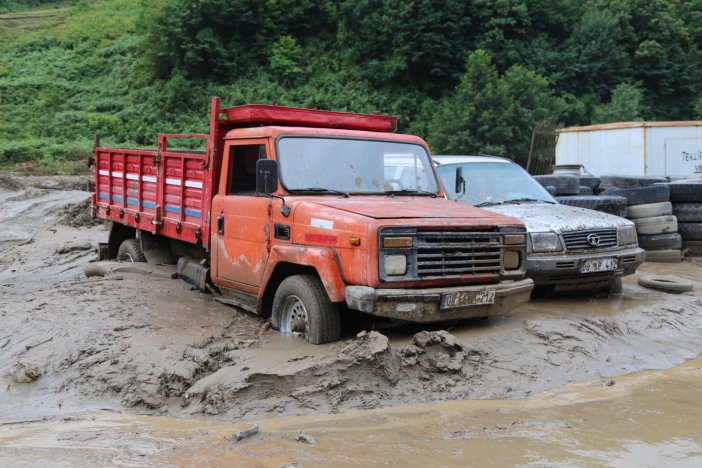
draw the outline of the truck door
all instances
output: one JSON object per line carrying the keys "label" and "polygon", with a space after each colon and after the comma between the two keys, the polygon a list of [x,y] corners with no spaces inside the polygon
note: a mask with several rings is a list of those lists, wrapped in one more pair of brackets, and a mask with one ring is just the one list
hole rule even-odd
{"label": "truck door", "polygon": [[268,257],[270,236],[270,221],[269,206],[272,200],[267,197],[257,197],[255,192],[256,166],[257,159],[265,159],[270,153],[267,139],[251,139],[226,143],[223,164],[218,194],[214,197],[212,210],[213,242],[212,274],[217,278],[219,284],[255,294],[259,287]]}

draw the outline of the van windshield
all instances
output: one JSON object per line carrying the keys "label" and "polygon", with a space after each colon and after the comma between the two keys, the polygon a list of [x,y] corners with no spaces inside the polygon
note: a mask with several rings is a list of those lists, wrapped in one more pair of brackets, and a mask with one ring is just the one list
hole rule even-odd
{"label": "van windshield", "polygon": [[[553,197],[534,179],[522,168],[517,164],[497,162],[473,162],[475,163],[443,164],[436,167],[443,184],[446,195],[449,199],[458,200],[464,203],[476,206],[485,206],[506,203],[539,202],[556,203]],[[465,193],[456,193],[456,170],[460,166],[462,170],[462,174],[465,181]]]}
{"label": "van windshield", "polygon": [[315,137],[284,137],[279,140],[277,148],[281,182],[288,191],[320,191],[371,194],[391,193],[396,194],[425,194],[434,196],[438,191],[438,186],[427,152],[422,145],[388,141]]}

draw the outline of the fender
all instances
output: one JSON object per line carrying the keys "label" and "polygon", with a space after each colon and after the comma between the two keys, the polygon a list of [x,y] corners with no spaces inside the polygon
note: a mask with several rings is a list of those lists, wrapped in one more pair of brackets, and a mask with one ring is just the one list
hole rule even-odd
{"label": "fender", "polygon": [[[345,302],[345,290],[346,284],[337,254],[332,248],[315,246],[299,245],[274,245],[270,252],[263,278],[262,285],[268,285],[272,275],[278,264],[282,262],[315,268],[331,301],[336,302]],[[266,286],[260,288],[259,295],[263,296]],[[259,297],[260,302],[263,297]]]}

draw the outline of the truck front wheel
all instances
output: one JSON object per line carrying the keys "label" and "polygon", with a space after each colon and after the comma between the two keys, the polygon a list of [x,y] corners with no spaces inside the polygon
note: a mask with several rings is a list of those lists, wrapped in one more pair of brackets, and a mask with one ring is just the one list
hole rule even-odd
{"label": "truck front wheel", "polygon": [[138,241],[135,239],[129,239],[122,242],[118,250],[117,257],[117,261],[130,262],[147,262],[143,252],[140,247]]}
{"label": "truck front wheel", "polygon": [[310,275],[299,275],[289,277],[282,281],[275,294],[273,303],[271,321],[272,327],[283,333],[300,333],[310,344],[321,344],[336,341],[341,337],[340,315],[337,305],[330,301],[321,282],[317,277]]}

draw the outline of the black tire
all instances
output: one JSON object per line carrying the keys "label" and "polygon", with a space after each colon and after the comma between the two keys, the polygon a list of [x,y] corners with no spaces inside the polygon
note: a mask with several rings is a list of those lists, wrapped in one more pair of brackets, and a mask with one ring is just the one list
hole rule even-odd
{"label": "black tire", "polygon": [[677,218],[671,214],[667,216],[661,216],[633,219],[637,229],[637,233],[641,235],[656,235],[670,233],[676,233],[678,230]]}
{"label": "black tire", "polygon": [[702,241],[692,241],[688,240],[683,242],[683,249],[686,253],[686,255],[694,257],[698,257],[702,256]]}
{"label": "black tire", "polygon": [[670,250],[682,248],[682,236],[678,233],[666,233],[668,234],[650,235],[642,235],[638,236],[638,242],[639,246],[647,251]]}
{"label": "black tire", "polygon": [[702,203],[675,203],[673,206],[673,212],[677,217],[679,222],[687,222],[698,223],[702,222]]}
{"label": "black tire", "polygon": [[282,332],[300,332],[310,344],[320,344],[338,341],[341,335],[341,322],[338,306],[330,301],[322,283],[315,275],[298,275],[286,278],[279,286],[275,294],[272,307],[271,326]]}
{"label": "black tire", "polygon": [[534,177],[543,187],[552,186],[556,188],[556,195],[576,195],[580,193],[580,184],[577,176],[561,175],[543,175]]}
{"label": "black tire", "polygon": [[627,210],[627,200],[623,197],[611,196],[580,195],[582,196],[575,196],[555,197],[560,204],[585,208],[603,212],[619,216],[626,216]]}
{"label": "black tire", "polygon": [[602,190],[612,187],[616,187],[624,189],[650,186],[656,183],[667,182],[667,178],[663,177],[641,176],[642,177],[610,175],[604,175],[600,177],[600,184],[599,188]]}
{"label": "black tire", "polygon": [[118,250],[117,257],[117,261],[128,262],[147,262],[143,252],[140,247],[138,241],[135,239],[129,239],[122,242]]}
{"label": "black tire", "polygon": [[693,182],[689,181],[681,182],[676,182],[665,184],[669,187],[670,193],[670,200],[674,202],[702,202],[702,179]]}
{"label": "black tire", "polygon": [[622,196],[626,198],[629,206],[636,205],[656,203],[670,201],[670,192],[667,184],[660,184],[643,187],[623,189],[615,187],[611,187],[605,190],[602,194],[611,195]]}
{"label": "black tire", "polygon": [[678,278],[669,276],[647,275],[648,276],[643,276],[638,279],[638,284],[644,287],[652,289],[661,290],[666,292],[679,293],[691,291],[693,287],[692,283]]}
{"label": "black tire", "polygon": [[629,206],[627,210],[627,217],[630,219],[651,217],[669,215],[673,214],[673,205],[669,202],[658,202],[660,203],[643,204],[639,205]]}
{"label": "black tire", "polygon": [[702,240],[702,223],[678,223],[678,230],[681,235],[683,240]]}
{"label": "black tire", "polygon": [[581,187],[584,186],[591,188],[594,192],[599,186],[600,184],[600,179],[599,177],[589,176],[579,176],[579,184]]}
{"label": "black tire", "polygon": [[591,195],[593,194],[593,190],[591,187],[587,186],[582,186],[581,184],[579,194],[582,195]]}
{"label": "black tire", "polygon": [[647,251],[645,259],[647,262],[668,263],[676,263],[681,262],[683,258],[683,254],[681,249],[670,249],[672,250],[667,250]]}

